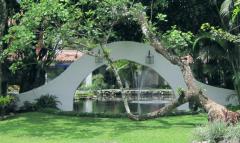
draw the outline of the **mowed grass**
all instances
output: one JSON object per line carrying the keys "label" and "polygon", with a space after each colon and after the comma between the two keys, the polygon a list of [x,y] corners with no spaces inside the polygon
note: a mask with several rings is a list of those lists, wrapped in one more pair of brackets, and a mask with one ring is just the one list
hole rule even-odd
{"label": "mowed grass", "polygon": [[205,114],[181,116],[168,117],[164,117],[152,120],[138,122],[127,119],[94,118],[76,117],[61,116],[42,113],[32,112],[34,113],[27,113],[19,114],[15,117],[4,121],[0,121],[0,143],[185,143],[190,142],[192,130],[198,125],[202,124],[207,122],[207,118]]}

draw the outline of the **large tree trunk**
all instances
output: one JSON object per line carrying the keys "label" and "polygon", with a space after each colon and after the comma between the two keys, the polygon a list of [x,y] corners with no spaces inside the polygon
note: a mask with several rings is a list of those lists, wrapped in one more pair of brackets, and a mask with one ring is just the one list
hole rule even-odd
{"label": "large tree trunk", "polygon": [[194,81],[194,77],[190,68],[188,59],[183,59],[178,57],[166,50],[159,40],[156,37],[156,36],[152,30],[151,24],[150,26],[145,12],[135,11],[137,13],[132,13],[134,17],[141,27],[142,31],[145,36],[149,41],[152,47],[154,47],[157,52],[163,56],[173,64],[179,66],[182,72],[184,80],[188,88],[181,92],[178,98],[173,101],[173,102],[158,110],[144,115],[135,115],[131,113],[128,103],[127,97],[124,91],[123,85],[120,76],[117,71],[115,67],[113,66],[113,62],[105,51],[103,47],[102,48],[105,58],[116,76],[117,82],[121,90],[123,102],[127,113],[130,119],[137,120],[145,120],[155,118],[169,114],[172,110],[185,103],[191,101],[193,101],[205,109],[208,113],[208,117],[209,121],[214,121],[219,120],[230,123],[234,124],[240,120],[240,113],[230,111],[223,106],[215,102],[210,99],[199,89]]}
{"label": "large tree trunk", "polygon": [[240,114],[237,112],[233,112],[228,110],[223,106],[213,101],[203,94],[203,92],[199,89],[194,81],[194,78],[191,69],[189,65],[188,60],[183,60],[180,58],[172,54],[168,51],[166,49],[156,37],[156,36],[153,31],[149,30],[151,29],[145,12],[138,12],[140,13],[135,13],[134,16],[141,27],[142,31],[145,36],[149,41],[152,47],[154,47],[157,52],[162,55],[173,64],[179,66],[183,74],[183,77],[187,87],[186,91],[182,92],[182,95],[178,96],[180,97],[174,101],[170,104],[157,111],[141,116],[129,116],[133,119],[138,120],[143,120],[151,118],[153,118],[166,115],[168,113],[178,106],[183,104],[189,101],[194,101],[204,108],[208,113],[208,117],[210,121],[212,121],[219,120],[227,122],[236,123],[240,118]]}
{"label": "large tree trunk", "polygon": [[[1,42],[1,38],[3,37],[5,30],[7,22],[7,12],[6,1],[4,0],[0,0],[0,44]],[[3,78],[2,66],[2,62],[0,60],[0,95],[2,95],[4,90],[3,91],[3,87],[2,83],[4,82],[3,80],[4,76]],[[3,46],[1,43],[0,45],[0,52],[1,54],[3,50]]]}

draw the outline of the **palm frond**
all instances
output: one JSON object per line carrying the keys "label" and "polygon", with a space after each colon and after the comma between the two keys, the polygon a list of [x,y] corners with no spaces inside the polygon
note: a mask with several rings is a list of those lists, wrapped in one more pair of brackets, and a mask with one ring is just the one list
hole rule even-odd
{"label": "palm frond", "polygon": [[[213,59],[211,60],[218,59],[224,59],[226,58],[225,54],[227,49],[226,48],[226,41],[224,40],[213,37],[210,33],[203,33],[194,41],[193,46],[193,56],[198,59],[199,59],[205,63],[207,63],[207,61]],[[200,42],[205,43],[207,42],[206,47],[205,44],[201,45],[200,46]]]}
{"label": "palm frond", "polygon": [[234,1],[232,0],[225,0],[221,5],[220,11],[220,15],[224,17],[227,16],[229,16],[231,11],[232,11],[232,10],[234,6]]}
{"label": "palm frond", "polygon": [[198,45],[202,40],[209,39],[211,40],[212,39],[212,35],[211,37],[210,33],[203,33],[194,41],[193,46],[193,51],[198,51],[199,49],[198,50],[199,46]]}

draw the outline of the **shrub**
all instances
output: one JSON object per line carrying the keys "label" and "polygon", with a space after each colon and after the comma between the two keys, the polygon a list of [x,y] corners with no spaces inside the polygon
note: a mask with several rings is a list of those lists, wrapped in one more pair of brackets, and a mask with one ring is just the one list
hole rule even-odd
{"label": "shrub", "polygon": [[232,111],[238,111],[239,110],[240,112],[240,105],[236,105],[236,106],[230,104],[226,106],[228,107],[227,108]]}
{"label": "shrub", "polygon": [[82,85],[80,88],[80,90],[95,90],[106,89],[108,86],[106,82],[105,84],[104,77],[102,74],[96,74],[98,75],[94,75],[92,81],[93,81],[91,86]]}
{"label": "shrub", "polygon": [[25,101],[23,106],[20,109],[20,111],[26,112],[37,111],[37,110],[40,111],[46,109],[44,108],[51,109],[49,108],[54,109],[58,109],[57,106],[60,102],[58,101],[56,96],[51,95],[47,94],[48,95],[43,95],[39,98],[35,100],[37,102],[32,102],[32,103],[28,101]]}
{"label": "shrub", "polygon": [[52,114],[59,114],[60,110],[59,109],[51,108],[42,108],[38,110],[40,112]]}
{"label": "shrub", "polygon": [[213,122],[206,124],[208,125],[198,127],[194,130],[193,135],[194,138],[192,139],[195,141],[208,141],[212,143],[216,143],[224,139],[224,135],[226,134],[227,130],[226,131],[227,125],[227,124],[223,122],[217,121],[218,122]]}
{"label": "shrub", "polygon": [[[67,116],[71,116],[82,117],[86,117],[101,118],[126,118],[128,117],[127,114],[120,114],[104,113],[83,113],[72,111],[58,111],[60,112],[55,112],[55,114]],[[43,111],[43,112],[48,113],[50,112]]]}
{"label": "shrub", "polygon": [[26,112],[32,111],[36,111],[37,110],[36,103],[32,103],[28,101],[25,101],[24,104],[20,109],[22,111],[28,111]]}
{"label": "shrub", "polygon": [[82,97],[91,97],[95,95],[92,91],[87,91],[81,92],[78,90],[76,90],[75,97],[75,99],[80,99]]}
{"label": "shrub", "polygon": [[8,96],[0,96],[0,115],[4,115],[10,112],[14,112],[16,108],[16,104],[17,98],[14,96],[6,95]]}
{"label": "shrub", "polygon": [[213,123],[209,123],[203,126],[198,127],[194,130],[193,135],[193,140],[195,141],[204,142],[202,141],[207,141],[211,143],[217,143],[221,141],[223,142],[234,143],[240,142],[240,123],[239,123],[235,125],[229,125],[228,127],[227,123],[221,122],[211,122]]}
{"label": "shrub", "polygon": [[57,109],[57,104],[60,103],[57,99],[57,97],[52,95],[46,94],[48,95],[42,95],[40,98],[36,99],[36,109],[47,108],[53,108]]}
{"label": "shrub", "polygon": [[217,121],[218,122],[209,123],[208,127],[209,135],[209,137],[208,135],[210,141],[213,142],[215,141],[216,142],[223,140],[223,137],[226,132],[227,123],[226,125],[226,123]]}
{"label": "shrub", "polygon": [[226,130],[227,130],[225,136],[224,134],[224,139],[228,141],[231,141],[240,142],[240,123],[236,124],[238,125],[232,126],[234,125],[229,126]]}

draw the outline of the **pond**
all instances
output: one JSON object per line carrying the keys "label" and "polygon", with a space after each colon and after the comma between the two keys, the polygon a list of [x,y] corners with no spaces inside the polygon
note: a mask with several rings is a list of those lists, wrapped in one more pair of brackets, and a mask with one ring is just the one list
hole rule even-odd
{"label": "pond", "polygon": [[[122,101],[109,101],[101,100],[87,99],[83,99],[85,100],[81,100],[75,101],[74,105],[74,109],[75,111],[85,113],[83,112],[92,113],[107,113],[116,114],[125,113],[125,109]],[[153,100],[151,101],[131,101],[129,102],[129,106],[130,108],[132,113],[140,114],[144,114],[150,112],[155,111],[160,108],[164,107],[166,104],[170,102],[170,101]]]}

